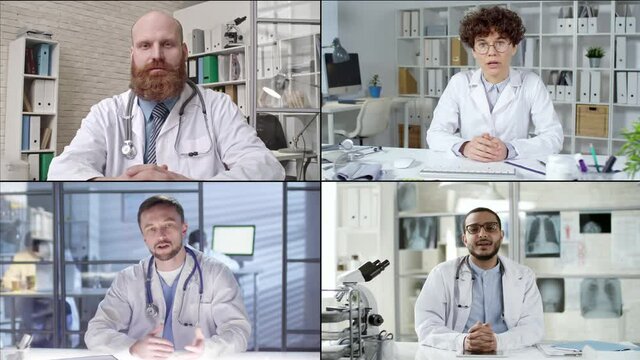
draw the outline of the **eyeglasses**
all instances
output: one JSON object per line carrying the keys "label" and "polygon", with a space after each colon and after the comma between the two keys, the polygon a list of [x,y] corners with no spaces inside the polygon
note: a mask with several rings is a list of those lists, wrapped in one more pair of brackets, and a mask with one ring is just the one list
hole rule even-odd
{"label": "eyeglasses", "polygon": [[499,224],[496,222],[487,222],[489,223],[479,224],[472,224],[468,225],[465,227],[466,231],[470,234],[475,234],[479,233],[481,228],[484,228],[486,232],[492,233],[497,231],[500,230]]}
{"label": "eyeglasses", "polygon": [[491,44],[483,41],[479,42],[474,45],[474,50],[478,53],[482,55],[484,55],[488,53],[491,46],[493,46],[495,50],[499,53],[504,53],[508,48],[510,44],[510,42],[502,40],[499,40]]}

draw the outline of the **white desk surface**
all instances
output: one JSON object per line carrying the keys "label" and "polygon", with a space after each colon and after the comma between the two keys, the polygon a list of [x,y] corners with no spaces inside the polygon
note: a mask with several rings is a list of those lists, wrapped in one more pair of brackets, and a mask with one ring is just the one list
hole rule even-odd
{"label": "white desk surface", "polygon": [[[317,360],[321,357],[319,352],[246,352],[244,353],[238,353],[228,356],[217,358],[217,360],[245,359],[256,360],[287,360],[292,359],[301,360]],[[84,349],[57,349],[35,348],[27,350],[23,359],[28,360],[43,360],[66,359],[81,357],[106,355],[105,354],[94,352]],[[7,349],[6,353],[13,353],[14,349]],[[5,354],[5,349],[3,349],[2,360],[4,360]]]}
{"label": "white desk surface", "polygon": [[[547,357],[534,346],[512,351],[505,352],[506,357],[484,357],[476,359],[506,359],[527,360],[548,359],[552,358],[559,359],[591,359],[595,358],[600,359],[612,358],[616,359],[621,358],[616,355],[623,355],[625,359],[635,359],[640,358],[640,353],[636,351],[614,352],[591,352],[590,354],[584,353],[582,357],[565,356],[555,357]],[[396,342],[395,353],[394,359],[399,360],[422,360],[473,359],[471,358],[458,358],[455,351],[443,350],[425,346],[421,346],[417,343],[405,342]],[[623,342],[628,345],[631,343]]]}
{"label": "white desk surface", "polygon": [[[480,169],[486,167],[487,164],[463,158],[456,157],[452,152],[440,152],[428,149],[399,148],[383,147],[382,151],[367,155],[359,161],[382,163],[383,176],[378,180],[413,180],[417,181],[424,180],[471,180],[475,179],[488,180],[531,180],[536,181],[545,180],[545,176],[500,162],[490,163],[494,166],[511,170],[516,169],[515,175],[483,174],[453,174],[431,173],[422,176],[419,171],[429,164],[435,166],[444,164],[451,165],[458,164],[470,169]],[[623,172],[604,174],[590,173],[590,180],[628,180],[628,175]],[[536,159],[509,160],[510,161],[536,170],[544,172],[546,168]],[[322,180],[333,180],[335,172],[332,164],[322,163]],[[410,167],[405,169],[394,169],[393,161],[400,158],[410,158],[414,160]],[[322,154],[323,158],[333,161],[342,151],[329,151]],[[621,171],[624,166],[624,158],[620,156],[612,169]],[[598,161],[601,167],[608,157],[604,156],[598,156]],[[594,160],[590,157],[582,156],[588,165],[592,165]],[[546,163],[546,157],[540,159]],[[591,167],[589,171],[596,171]]]}

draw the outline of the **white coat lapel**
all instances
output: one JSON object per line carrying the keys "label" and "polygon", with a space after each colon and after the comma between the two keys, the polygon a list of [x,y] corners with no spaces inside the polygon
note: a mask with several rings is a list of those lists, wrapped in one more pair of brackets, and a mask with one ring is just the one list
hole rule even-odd
{"label": "white coat lapel", "polygon": [[521,86],[521,79],[520,72],[514,69],[510,69],[509,82],[505,87],[496,104],[493,110],[494,114],[500,111],[504,108],[508,107],[515,98],[515,92],[517,88]]}
{"label": "white coat lapel", "polygon": [[472,75],[471,79],[469,83],[470,91],[471,98],[474,103],[479,111],[485,119],[490,118],[490,111],[488,102],[485,90],[480,78],[481,76],[481,69],[477,69]]}
{"label": "white coat lapel", "polygon": [[179,124],[179,110],[183,103],[189,96],[191,92],[191,88],[186,84],[185,84],[181,93],[177,101],[171,110],[168,116],[158,137],[162,137],[166,133],[170,131]]}
{"label": "white coat lapel", "polygon": [[[460,278],[457,280],[459,289],[459,295],[458,302],[453,305],[455,310],[458,314],[454,326],[454,330],[459,331],[463,331],[469,316],[473,299],[472,291],[473,285],[472,274],[467,265],[463,264],[460,270]],[[459,304],[463,307],[458,307]]]}
{"label": "white coat lapel", "polygon": [[[132,111],[132,141],[137,151],[137,153],[134,159],[130,160],[123,156],[121,152],[121,148],[122,144],[118,144],[117,149],[117,155],[122,157],[127,164],[131,164],[136,163],[136,164],[143,163],[146,139],[145,136],[145,120],[143,112],[139,106],[133,106]],[[126,130],[123,139],[126,140]],[[127,101],[129,93],[126,93]],[[123,172],[128,166],[121,170]],[[137,105],[137,98],[133,100],[136,102]],[[122,127],[125,129],[126,125]],[[120,121],[124,121],[121,118]],[[126,108],[126,101],[125,106]]]}
{"label": "white coat lapel", "polygon": [[511,320],[520,318],[521,309],[524,296],[524,287],[523,274],[512,267],[507,265],[502,257],[501,260],[505,268],[505,273],[502,279],[504,316],[505,322],[508,328],[513,328],[516,324]]}

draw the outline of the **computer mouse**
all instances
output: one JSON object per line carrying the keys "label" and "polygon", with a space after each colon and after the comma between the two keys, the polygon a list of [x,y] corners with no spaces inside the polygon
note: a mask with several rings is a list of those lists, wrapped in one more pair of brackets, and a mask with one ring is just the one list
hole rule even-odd
{"label": "computer mouse", "polygon": [[395,168],[402,169],[407,168],[412,164],[414,160],[411,158],[399,158],[395,160],[393,164]]}

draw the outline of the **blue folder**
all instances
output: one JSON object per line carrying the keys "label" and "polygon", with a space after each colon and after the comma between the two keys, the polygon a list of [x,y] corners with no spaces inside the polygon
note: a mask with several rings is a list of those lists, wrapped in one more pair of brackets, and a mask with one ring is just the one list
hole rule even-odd
{"label": "blue folder", "polygon": [[200,57],[196,60],[198,60],[198,68],[197,66],[198,72],[198,84],[203,84],[204,82],[204,57]]}
{"label": "blue folder", "polygon": [[30,116],[27,115],[23,115],[22,120],[22,128],[21,149],[23,150],[29,150],[30,128]]}
{"label": "blue folder", "polygon": [[39,44],[37,48],[37,65],[38,75],[42,75],[49,76],[50,74],[50,44]]}
{"label": "blue folder", "polygon": [[601,341],[585,340],[587,341],[569,342],[557,343],[552,346],[556,348],[567,349],[573,349],[582,351],[585,346],[588,345],[592,348],[597,351],[615,351],[638,350],[639,347],[628,346],[616,343],[606,342]]}

